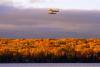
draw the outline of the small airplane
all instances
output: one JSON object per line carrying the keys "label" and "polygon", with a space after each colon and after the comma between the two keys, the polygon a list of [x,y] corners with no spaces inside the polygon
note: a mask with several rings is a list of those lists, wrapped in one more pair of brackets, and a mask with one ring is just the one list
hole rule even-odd
{"label": "small airplane", "polygon": [[58,11],[59,13],[59,9],[57,9],[49,8],[48,11],[49,14],[57,14]]}

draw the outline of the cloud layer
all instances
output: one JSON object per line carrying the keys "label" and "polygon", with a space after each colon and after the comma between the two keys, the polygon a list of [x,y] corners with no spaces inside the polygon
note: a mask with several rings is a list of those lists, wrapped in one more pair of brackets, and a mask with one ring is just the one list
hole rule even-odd
{"label": "cloud layer", "polygon": [[53,15],[48,14],[47,10],[45,9],[26,9],[22,10],[14,8],[9,6],[5,6],[1,5],[0,8],[0,32],[5,31],[21,31],[32,32],[39,33],[37,32],[47,33],[52,32],[50,33],[54,33],[58,34],[56,33],[67,34],[64,32],[71,32],[84,33],[88,34],[89,33],[94,34],[98,34],[99,37],[100,35],[100,30],[99,32],[100,26],[100,12],[98,11],[90,11],[74,10],[60,10],[59,14]]}

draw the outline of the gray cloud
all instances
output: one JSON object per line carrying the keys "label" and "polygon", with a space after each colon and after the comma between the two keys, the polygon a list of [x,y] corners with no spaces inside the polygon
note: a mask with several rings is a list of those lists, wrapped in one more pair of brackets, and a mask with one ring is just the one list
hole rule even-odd
{"label": "gray cloud", "polygon": [[[90,11],[74,10],[60,10],[60,12],[55,15],[52,15],[48,14],[47,9],[26,9],[22,10],[9,7],[10,8],[6,7],[2,7],[1,5],[0,10],[0,14],[1,14],[3,15],[0,15],[0,30],[27,30],[33,31],[37,29],[37,31],[38,33],[38,29],[40,31],[39,29],[41,29],[41,32],[44,28],[45,29],[44,33],[45,32],[49,30],[51,30],[53,33],[55,29],[55,31],[71,32],[87,33],[98,33],[99,35],[100,31],[99,33],[100,25],[100,12],[98,11]],[[2,11],[6,11],[3,13],[2,12]],[[3,9],[5,10],[2,10]]]}

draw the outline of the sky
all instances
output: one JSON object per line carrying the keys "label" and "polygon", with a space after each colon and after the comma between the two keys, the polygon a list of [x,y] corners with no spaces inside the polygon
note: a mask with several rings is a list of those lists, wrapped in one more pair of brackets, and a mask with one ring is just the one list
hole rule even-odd
{"label": "sky", "polygon": [[46,8],[51,7],[49,8],[53,7],[52,8],[56,7],[54,8],[65,9],[80,9],[93,10],[100,10],[100,0],[0,0],[0,3],[3,4],[12,6],[20,8]]}
{"label": "sky", "polygon": [[[19,32],[22,34],[24,33],[22,32],[29,34],[34,34],[31,36],[38,37],[62,37],[72,36],[72,37],[76,36],[76,37],[80,34],[86,34],[83,36],[88,36],[88,35],[92,37],[93,35],[93,37],[97,36],[100,37],[100,30],[99,32],[100,26],[100,0],[0,0],[0,36],[7,36],[11,37],[12,36],[16,36],[11,34],[17,31],[17,34],[15,35],[19,35],[18,31]],[[59,8],[60,12],[56,13],[58,14],[52,15],[48,14],[47,8]],[[5,32],[6,32],[6,34],[2,34]],[[77,35],[74,34],[78,33],[77,34]],[[58,34],[60,35],[57,35]]]}

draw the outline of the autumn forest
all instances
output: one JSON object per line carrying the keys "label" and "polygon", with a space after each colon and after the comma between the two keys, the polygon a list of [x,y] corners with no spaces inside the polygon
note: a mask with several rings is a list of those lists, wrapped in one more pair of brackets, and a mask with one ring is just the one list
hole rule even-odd
{"label": "autumn forest", "polygon": [[0,38],[0,63],[95,63],[100,62],[100,39],[95,38],[85,39],[69,38],[61,38],[51,39],[47,38],[41,39],[13,39],[4,38]]}

